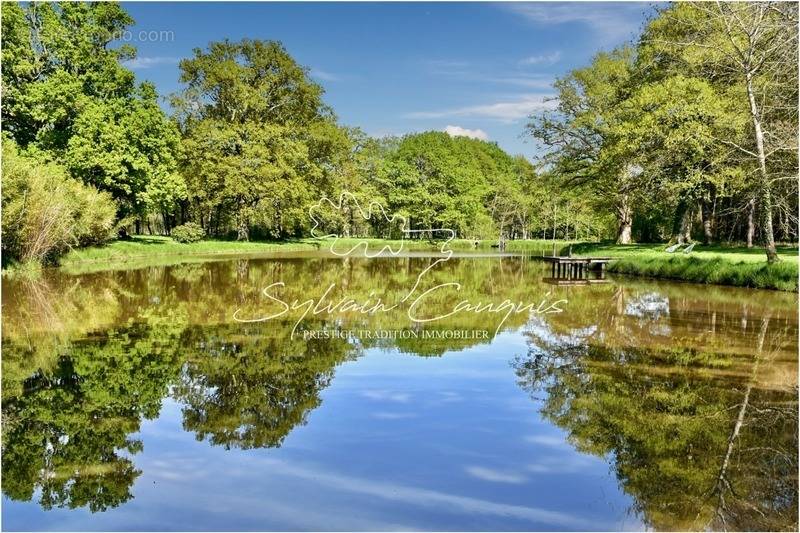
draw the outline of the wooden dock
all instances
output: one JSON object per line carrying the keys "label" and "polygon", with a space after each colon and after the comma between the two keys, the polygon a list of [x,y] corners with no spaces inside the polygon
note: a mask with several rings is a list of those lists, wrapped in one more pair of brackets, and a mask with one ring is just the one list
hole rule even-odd
{"label": "wooden dock", "polygon": [[584,274],[590,270],[598,271],[601,276],[605,273],[606,265],[614,258],[608,257],[588,257],[584,258],[580,257],[542,256],[541,259],[551,264],[552,279],[580,279],[584,277]]}

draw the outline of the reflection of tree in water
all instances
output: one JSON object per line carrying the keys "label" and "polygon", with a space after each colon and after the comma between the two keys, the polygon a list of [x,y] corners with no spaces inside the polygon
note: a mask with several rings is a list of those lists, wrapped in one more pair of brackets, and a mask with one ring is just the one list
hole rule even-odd
{"label": "reflection of tree in water", "polygon": [[770,318],[764,317],[755,340],[754,357],[750,362],[735,361],[733,357],[686,349],[608,348],[575,337],[551,335],[534,336],[528,355],[514,361],[520,385],[533,394],[544,396],[543,416],[569,432],[569,440],[579,451],[610,457],[622,488],[635,499],[635,508],[649,526],[659,529],[766,530],[795,529],[797,521],[797,385],[775,384],[763,371],[780,351],[784,330],[770,327]]}
{"label": "reflection of tree in water", "polygon": [[[144,445],[130,436],[138,431],[142,420],[156,417],[167,391],[183,406],[184,428],[212,444],[241,448],[280,446],[287,435],[317,407],[339,364],[374,346],[421,355],[438,355],[492,340],[498,317],[464,313],[427,325],[410,325],[404,313],[307,318],[299,330],[329,328],[399,329],[489,329],[488,340],[421,339],[351,342],[340,339],[290,339],[292,320],[251,325],[229,324],[231,306],[252,305],[255,313],[263,310],[262,288],[275,280],[286,280],[286,299],[315,297],[334,281],[343,293],[363,300],[373,293],[390,302],[403,295],[426,259],[366,260],[330,259],[210,263],[97,274],[31,285],[3,279],[3,453],[4,493],[15,500],[38,499],[43,507],[82,507],[100,511],[127,502],[138,474],[133,457]],[[778,340],[795,338],[797,326],[782,316],[795,309],[770,293],[767,301],[776,309],[767,327],[758,365],[742,364],[742,343],[757,337],[764,305],[749,298],[715,296],[712,312],[698,308],[696,291],[670,287],[668,300],[651,295],[651,285],[625,290],[610,285],[577,291],[559,291],[577,312],[536,319],[550,342],[534,350],[516,366],[522,380],[532,390],[549,392],[544,414],[571,431],[574,443],[582,450],[602,455],[614,453],[625,489],[636,496],[642,513],[655,527],[787,527],[796,502],[792,452],[796,450],[795,392],[770,360]],[[437,293],[426,300],[425,313],[447,312],[459,299],[540,301],[549,289],[528,282],[539,269],[523,261],[452,260],[430,274],[425,287],[458,279],[463,290]],[[508,328],[520,327],[528,318],[517,314],[507,321]],[[667,347],[677,344],[702,348],[700,352]],[[572,333],[573,343],[556,335]],[[618,312],[607,312],[610,301]],[[657,346],[635,350],[627,346]]]}
{"label": "reflection of tree in water", "polygon": [[331,383],[336,365],[356,355],[354,346],[343,339],[316,339],[290,338],[291,325],[277,329],[252,327],[246,332],[240,325],[189,329],[182,340],[191,352],[181,378],[173,393],[177,400],[183,404],[184,429],[195,432],[198,440],[208,439],[213,444],[247,449],[251,448],[280,446],[283,440],[294,427],[305,423],[307,414],[321,403],[320,392]]}
{"label": "reflection of tree in water", "polygon": [[[12,387],[3,391],[3,492],[12,499],[30,501],[39,490],[39,503],[43,508],[62,507],[76,508],[86,506],[93,512],[117,506],[132,498],[130,488],[140,473],[129,456],[142,450],[142,442],[129,436],[139,430],[141,420],[156,418],[169,382],[176,376],[180,366],[175,348],[175,330],[166,322],[157,321],[71,344],[67,355],[62,356],[47,372],[38,371],[16,384],[3,380]],[[13,359],[26,354],[11,343],[5,342],[3,357]]]}

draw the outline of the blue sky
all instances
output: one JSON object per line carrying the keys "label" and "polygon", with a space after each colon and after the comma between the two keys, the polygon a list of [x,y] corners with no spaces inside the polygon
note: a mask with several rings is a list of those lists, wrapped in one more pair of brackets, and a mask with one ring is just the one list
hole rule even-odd
{"label": "blue sky", "polygon": [[591,3],[145,3],[123,3],[137,23],[123,38],[138,48],[138,58],[129,65],[141,79],[152,80],[163,95],[179,90],[178,59],[191,55],[192,49],[216,40],[250,38],[280,40],[299,63],[309,68],[313,77],[326,89],[325,99],[345,125],[360,127],[372,136],[397,135],[418,131],[450,129],[452,133],[467,133],[491,140],[513,154],[535,155],[535,146],[521,138],[528,113],[552,104],[552,79],[587,63],[599,49],[610,49],[634,37],[640,28],[651,5],[643,2]]}

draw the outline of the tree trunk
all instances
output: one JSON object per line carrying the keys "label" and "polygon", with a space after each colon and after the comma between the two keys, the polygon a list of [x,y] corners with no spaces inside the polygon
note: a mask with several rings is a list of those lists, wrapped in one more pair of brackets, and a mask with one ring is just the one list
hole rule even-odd
{"label": "tree trunk", "polygon": [[754,214],[755,210],[755,199],[753,198],[748,202],[747,213],[747,233],[746,238],[747,248],[752,248],[755,232]]}
{"label": "tree trunk", "polygon": [[713,239],[713,235],[712,220],[713,216],[712,203],[707,201],[701,201],[700,206],[700,210],[702,219],[704,242],[706,244],[710,244]]}
{"label": "tree trunk", "polygon": [[631,244],[632,240],[632,212],[628,195],[624,193],[621,197],[617,207],[618,230],[617,235],[617,244]]}
{"label": "tree trunk", "polygon": [[760,209],[760,224],[768,262],[773,263],[779,260],[776,249],[772,221],[772,201],[769,180],[766,165],[766,156],[764,146],[764,139],[759,112],[757,106],[753,89],[752,72],[747,72],[746,77],[747,93],[750,106],[751,118],[753,123],[759,167],[760,181],[758,190]]}
{"label": "tree trunk", "polygon": [[691,241],[691,221],[692,211],[689,205],[685,200],[681,199],[677,205],[673,221],[673,235],[672,240],[679,244],[684,244]]}
{"label": "tree trunk", "polygon": [[244,201],[240,199],[239,204],[239,210],[237,214],[237,240],[242,241],[249,241],[249,225],[247,217],[245,212],[245,208]]}

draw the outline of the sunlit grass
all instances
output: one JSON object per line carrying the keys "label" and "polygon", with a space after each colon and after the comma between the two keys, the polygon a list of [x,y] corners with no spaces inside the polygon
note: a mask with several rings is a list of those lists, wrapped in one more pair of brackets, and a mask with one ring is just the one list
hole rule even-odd
{"label": "sunlit grass", "polygon": [[[106,245],[72,250],[62,258],[60,264],[64,267],[86,262],[141,262],[142,258],[165,256],[235,254],[261,254],[266,253],[323,250],[328,248],[333,241],[316,239],[300,239],[276,242],[253,241],[205,240],[193,243],[178,243],[169,237],[159,236],[136,236],[128,240],[114,241]],[[366,241],[372,251],[388,245],[398,250],[402,244],[405,251],[438,251],[445,241],[423,239],[402,241],[398,240],[341,238],[336,245],[337,249],[345,249]],[[506,252],[552,253],[553,241],[527,240],[525,241],[507,241]],[[496,250],[497,240],[481,240],[455,239],[448,244],[450,249],[456,251],[487,251]],[[565,241],[556,241],[555,248],[560,251],[565,245]]]}
{"label": "sunlit grass", "polygon": [[[573,245],[573,255],[599,256],[603,255],[618,258],[632,257],[666,259],[676,257],[690,257],[702,259],[708,259],[721,258],[732,261],[759,262],[766,262],[766,256],[763,248],[759,247],[747,248],[745,247],[697,244],[690,254],[685,254],[681,251],[670,253],[665,252],[667,244],[642,244],[620,245],[609,243],[582,243]],[[778,248],[778,253],[781,259],[794,262],[798,262],[798,247],[783,246]]]}
{"label": "sunlit grass", "polygon": [[[798,251],[796,247],[779,247],[778,251],[781,261],[773,265],[767,265],[763,249],[698,244],[689,255],[682,252],[667,253],[663,244],[620,245],[609,243],[587,243],[541,240],[515,240],[506,242],[505,251],[509,253],[526,253],[534,256],[571,253],[575,256],[606,256],[616,259],[608,266],[611,272],[629,275],[702,283],[794,291],[798,289]],[[121,268],[134,268],[183,262],[201,261],[205,258],[229,255],[248,255],[325,250],[332,244],[331,240],[301,239],[278,242],[246,242],[222,240],[206,240],[194,243],[183,244],[163,236],[136,236],[129,240],[115,241],[104,246],[73,250],[61,260],[62,269],[75,273]],[[343,250],[365,241],[371,251],[378,251],[381,247],[389,245],[396,251],[402,243],[404,251],[438,251],[444,241],[423,239],[402,241],[396,240],[344,238],[338,241],[336,248]],[[455,239],[448,244],[450,249],[457,252],[483,252],[498,251],[496,240]]]}
{"label": "sunlit grass", "polygon": [[620,245],[608,243],[582,243],[573,246],[573,256],[606,256],[616,258],[609,265],[609,271],[621,274],[708,284],[714,284],[788,291],[798,291],[798,247],[779,247],[778,252],[781,262],[768,265],[764,248],[753,248],[697,244],[689,255],[679,251],[667,253],[665,244],[648,244]]}

